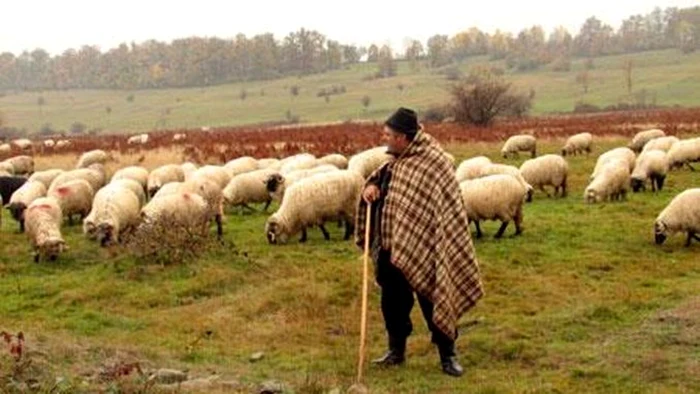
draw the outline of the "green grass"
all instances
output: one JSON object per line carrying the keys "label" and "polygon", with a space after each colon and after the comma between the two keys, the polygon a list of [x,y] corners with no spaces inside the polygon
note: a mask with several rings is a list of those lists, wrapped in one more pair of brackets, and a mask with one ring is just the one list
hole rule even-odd
{"label": "green grass", "polygon": [[[513,239],[511,226],[502,240],[492,239],[499,223],[484,224],[485,238],[475,242],[487,295],[461,322],[470,328],[463,329],[456,345],[467,374],[459,380],[444,376],[418,307],[413,310],[415,332],[409,340],[408,361],[404,368],[385,370],[368,367],[365,379],[373,392],[447,393],[554,392],[697,392],[700,388],[700,300],[696,289],[700,288],[699,244],[684,249],[684,237],[673,237],[663,247],[653,244],[652,224],[657,214],[679,191],[698,185],[698,175],[685,170],[671,173],[663,192],[630,195],[628,202],[585,205],[581,195],[596,158],[571,158],[570,195],[567,199],[549,199],[538,193],[533,203],[525,205],[524,235]],[[0,329],[26,332],[29,346],[44,350],[62,376],[75,376],[119,354],[129,355],[158,367],[188,368],[194,375],[214,371],[252,385],[268,379],[280,379],[297,392],[325,392],[335,387],[348,387],[354,379],[359,337],[361,252],[348,242],[341,241],[342,231],[331,224],[332,242],[325,242],[318,231],[312,230],[307,244],[268,245],[262,232],[267,215],[229,212],[225,224],[226,246],[215,247],[198,262],[182,266],[160,267],[138,265],[129,255],[101,249],[82,238],[78,225],[64,230],[70,250],[55,263],[32,264],[25,235],[16,234],[16,224],[5,215],[0,236]],[[371,286],[367,356],[378,356],[385,350],[385,334],[378,304],[379,292]],[[498,145],[477,143],[448,147],[460,159],[482,153],[498,159]],[[625,143],[623,139],[610,139],[600,142],[597,152]],[[544,142],[542,152],[555,152],[562,141]],[[250,364],[248,357],[257,350],[265,352],[264,360]],[[508,161],[518,165],[524,159]]]}
{"label": "green grass", "polygon": [[[424,68],[412,73],[406,63],[399,63],[398,77],[368,82],[362,79],[376,71],[374,64],[360,64],[344,70],[301,78],[294,77],[271,81],[240,83],[201,88],[132,91],[86,90],[7,93],[0,100],[0,108],[9,126],[27,129],[31,133],[38,131],[47,122],[55,129],[68,131],[74,122],[82,122],[90,129],[97,128],[112,132],[133,132],[164,128],[240,125],[284,120],[288,110],[303,122],[326,122],[353,119],[381,119],[401,104],[422,110],[432,105],[444,103],[448,98],[447,87],[449,82],[432,70]],[[590,91],[583,96],[581,86],[575,82],[576,76],[583,68],[583,60],[574,61],[570,72],[551,72],[548,66],[536,71],[508,73],[507,77],[524,90],[535,89],[536,97],[533,113],[537,114],[571,111],[578,100],[602,106],[616,104],[627,95],[623,69],[624,59],[633,58],[633,90],[653,91],[658,104],[692,106],[700,104],[696,93],[700,87],[700,53],[683,56],[674,50],[595,58],[595,69],[590,72]],[[332,96],[329,103],[317,96],[318,91],[334,85],[344,85],[348,92],[344,94]],[[466,60],[459,68],[466,72],[475,65],[504,66],[502,61],[489,62],[484,56]],[[372,101],[367,110],[361,105],[361,97],[369,95]],[[297,84],[301,89],[297,98],[291,95],[288,88]],[[239,100],[242,88],[248,92],[246,101]],[[40,108],[36,102],[41,95],[47,104]],[[132,103],[125,99],[131,94],[135,95]],[[400,83],[406,87],[401,93],[397,87]],[[111,107],[112,113],[108,114],[105,107]]]}

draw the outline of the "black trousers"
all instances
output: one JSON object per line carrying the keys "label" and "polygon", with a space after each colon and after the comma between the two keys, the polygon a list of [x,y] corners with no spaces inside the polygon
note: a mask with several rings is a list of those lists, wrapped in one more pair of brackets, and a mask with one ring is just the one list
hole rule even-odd
{"label": "black trousers", "polygon": [[[403,340],[411,334],[413,328],[410,316],[414,303],[414,290],[401,271],[390,262],[390,252],[381,250],[377,259],[376,274],[377,281],[381,288],[381,308],[385,322],[385,326],[390,339]],[[433,312],[433,305],[431,301],[420,294],[416,294],[419,304],[428,327],[432,334],[432,342],[440,347],[449,347],[454,345],[454,341],[447,336],[433,324],[432,318]]]}

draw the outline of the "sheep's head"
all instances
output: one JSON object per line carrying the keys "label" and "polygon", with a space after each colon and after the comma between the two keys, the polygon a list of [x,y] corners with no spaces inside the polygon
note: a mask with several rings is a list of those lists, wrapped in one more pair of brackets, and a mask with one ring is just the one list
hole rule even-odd
{"label": "sheep's head", "polygon": [[41,254],[48,257],[50,261],[55,261],[59,254],[63,253],[64,251],[68,249],[63,239],[59,237],[50,237],[40,246]]}
{"label": "sheep's head", "polygon": [[527,185],[525,198],[526,202],[532,202],[534,193],[534,189],[531,185]]}
{"label": "sheep's head", "polygon": [[594,203],[599,202],[599,195],[596,189],[591,187],[590,187],[585,190],[584,195],[584,201],[587,203]]}
{"label": "sheep's head", "polygon": [[23,203],[12,203],[7,205],[7,209],[10,213],[14,220],[19,221],[21,220],[26,207]]}
{"label": "sheep's head", "polygon": [[667,232],[668,228],[666,224],[661,221],[656,221],[654,224],[655,243],[659,245],[663,244],[668,236]]}
{"label": "sheep's head", "polygon": [[88,239],[92,240],[96,239],[96,232],[97,228],[94,223],[90,218],[86,218],[83,222],[83,231],[85,235],[86,235]]}
{"label": "sheep's head", "polygon": [[568,151],[566,147],[562,148],[561,152],[561,156],[565,157],[567,155]]}
{"label": "sheep's head", "polygon": [[108,246],[114,239],[114,226],[111,222],[107,221],[106,222],[100,223],[95,230],[95,234],[96,238],[100,243],[102,247]]}
{"label": "sheep's head", "polygon": [[266,185],[266,189],[271,193],[275,192],[284,181],[283,175],[279,174],[273,174],[268,177],[264,182]]}
{"label": "sheep's head", "polygon": [[283,244],[287,242],[288,237],[279,218],[274,215],[272,215],[266,223],[265,227],[265,231],[268,243],[273,244]]}
{"label": "sheep's head", "polygon": [[148,194],[149,198],[153,198],[160,188],[160,186],[149,186],[148,189]]}
{"label": "sheep's head", "polygon": [[631,178],[631,182],[630,183],[631,187],[635,193],[638,192],[642,190],[646,190],[645,183],[643,179],[635,178]]}

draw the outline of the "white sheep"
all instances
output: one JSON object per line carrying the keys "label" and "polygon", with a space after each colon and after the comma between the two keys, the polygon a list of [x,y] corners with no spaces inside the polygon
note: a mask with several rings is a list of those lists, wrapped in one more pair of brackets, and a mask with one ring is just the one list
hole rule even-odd
{"label": "white sheep", "polygon": [[198,169],[197,165],[191,162],[186,162],[180,165],[183,171],[185,179],[189,179],[187,178]]}
{"label": "white sheep", "polygon": [[4,161],[0,162],[0,170],[4,175],[2,176],[11,176],[15,174],[14,165],[11,163],[7,161]]}
{"label": "white sheep", "polygon": [[655,138],[646,143],[641,151],[644,152],[650,150],[661,150],[666,152],[670,149],[672,145],[679,141],[678,137],[672,136],[668,136],[662,137]]}
{"label": "white sheep", "polygon": [[93,190],[98,190],[106,184],[106,176],[102,171],[92,168],[81,168],[64,172],[56,177],[48,188],[48,192],[50,192],[54,189],[68,182],[79,179],[83,179],[89,183]]}
{"label": "white sheep", "polygon": [[286,159],[282,160],[281,167],[279,173],[285,174],[296,170],[300,170],[309,169],[314,167],[318,165],[318,159],[314,155],[306,153],[301,153]]}
{"label": "white sheep", "polygon": [[7,208],[14,220],[18,221],[20,232],[24,232],[25,228],[24,215],[27,207],[34,201],[47,195],[47,189],[43,183],[36,181],[27,181],[18,189],[13,193],[8,202]]}
{"label": "white sheep", "polygon": [[124,179],[129,179],[135,181],[141,185],[143,190],[146,190],[147,186],[149,173],[147,169],[143,167],[139,166],[130,166],[119,169],[115,172],[111,178],[111,181],[114,181]]}
{"label": "white sheep", "polygon": [[534,188],[537,188],[549,196],[551,195],[545,190],[544,186],[550,186],[554,187],[554,193],[555,197],[561,190],[561,197],[566,197],[567,193],[567,180],[569,168],[568,164],[562,156],[551,154],[547,154],[534,159],[530,159],[524,162],[520,168],[520,172],[525,181]]}
{"label": "white sheep", "polygon": [[481,172],[482,168],[493,163],[491,161],[488,157],[482,156],[478,156],[476,157],[465,160],[459,164],[456,171],[456,175],[458,182],[463,182],[461,181],[475,179],[481,176]]}
{"label": "white sheep", "polygon": [[695,170],[689,163],[700,161],[700,138],[693,138],[691,139],[683,139],[673,144],[667,153],[668,160],[671,168],[675,169],[680,168],[685,165],[695,172]]}
{"label": "white sheep", "polygon": [[31,175],[34,171],[34,160],[31,156],[23,155],[15,156],[5,160],[4,162],[11,164],[13,167],[15,175]]}
{"label": "white sheep", "polygon": [[207,233],[210,216],[209,208],[204,198],[195,193],[181,192],[150,200],[152,201],[142,208],[140,215],[140,223],[136,231],[145,232],[145,236],[149,236],[151,230],[172,232],[185,231],[203,235]]}
{"label": "white sheep", "polygon": [[335,171],[341,171],[335,165],[325,164],[309,169],[292,171],[284,175],[275,172],[266,179],[265,182],[267,190],[273,200],[280,202],[282,201],[286,188],[300,180],[317,174]]}
{"label": "white sheep", "polygon": [[641,153],[636,161],[635,168],[631,175],[631,185],[634,193],[646,188],[645,184],[647,180],[651,180],[652,191],[662,190],[665,178],[669,170],[669,162],[666,153],[661,150],[648,150]]}
{"label": "white sheep", "polygon": [[501,153],[504,158],[511,156],[518,157],[518,152],[530,152],[532,158],[536,157],[536,138],[531,135],[515,135],[508,138],[501,150]]}
{"label": "white sheep", "polygon": [[183,182],[185,177],[183,168],[179,165],[175,164],[166,164],[155,169],[149,173],[147,184],[148,195],[152,197],[161,187],[170,182]]}
{"label": "white sheep", "polygon": [[279,170],[281,167],[281,162],[279,159],[273,158],[265,158],[257,160],[258,165],[258,169],[266,169]]}
{"label": "white sheep", "polygon": [[262,211],[266,211],[272,200],[266,186],[266,180],[275,174],[279,174],[274,170],[266,169],[244,173],[233,177],[227,186],[223,190],[224,201],[227,205],[236,206],[242,206],[252,210],[248,204],[253,203],[266,203]]}
{"label": "white sheep", "polygon": [[600,170],[598,175],[592,180],[585,190],[584,195],[584,201],[588,203],[593,203],[602,202],[608,200],[612,201],[615,200],[626,199],[626,195],[630,184],[630,177],[629,166],[625,160],[620,158],[607,161]]}
{"label": "white sheep", "polygon": [[107,185],[119,186],[132,191],[136,195],[138,199],[140,204],[139,208],[146,204],[147,200],[147,197],[143,187],[140,183],[132,179],[126,178],[119,179],[113,180]]}
{"label": "white sheep", "polygon": [[387,146],[380,146],[357,153],[350,158],[348,164],[348,170],[356,172],[366,178],[370,176],[373,172],[379,168],[385,163],[391,160],[393,156],[387,153]]}
{"label": "white sheep", "polygon": [[143,145],[147,143],[149,139],[149,135],[144,133],[145,134],[142,134],[134,135],[128,138],[127,143],[129,145]]}
{"label": "white sheep", "polygon": [[348,165],[348,159],[343,155],[335,153],[337,154],[330,154],[322,157],[317,160],[316,166],[327,164],[333,165],[339,169],[347,169]]}
{"label": "white sheep", "polygon": [[28,181],[37,181],[43,183],[48,190],[51,184],[57,177],[65,172],[64,170],[60,169],[50,169],[48,170],[34,172],[28,179]]}
{"label": "white sheep", "polygon": [[43,146],[46,148],[51,148],[55,147],[56,142],[52,139],[48,139],[43,141]]}
{"label": "white sheep", "polygon": [[201,167],[192,173],[188,176],[185,176],[185,181],[198,177],[208,178],[214,181],[222,190],[228,185],[232,178],[229,171],[227,171],[224,167],[220,166],[210,165],[206,165]]}
{"label": "white sheep", "polygon": [[175,142],[183,141],[186,139],[187,135],[183,133],[176,133],[175,135],[174,133],[172,140]]}
{"label": "white sheep", "polygon": [[229,173],[232,178],[240,174],[257,170],[258,168],[258,164],[257,160],[253,158],[248,156],[244,156],[230,161],[225,164],[224,167]]}
{"label": "white sheep", "polygon": [[16,146],[19,149],[23,151],[28,151],[32,149],[33,147],[32,141],[28,139],[16,139],[12,141],[12,144]]}
{"label": "white sheep", "polygon": [[534,188],[528,183],[525,180],[517,167],[509,165],[503,164],[493,163],[488,165],[483,166],[480,172],[480,177],[485,177],[485,176],[502,174],[505,175],[509,175],[515,178],[521,185],[526,191],[525,199],[528,202],[532,201],[532,197],[534,193]]}
{"label": "white sheep", "polygon": [[26,232],[34,250],[34,261],[38,263],[41,257],[48,257],[52,262],[56,259],[58,255],[67,249],[65,242],[61,233],[62,215],[61,209],[57,201],[52,198],[43,197],[33,201],[26,210],[24,216],[25,220]]}
{"label": "white sheep", "polygon": [[46,196],[56,200],[61,208],[63,215],[68,218],[68,224],[73,226],[73,215],[79,215],[81,222],[88,215],[92,207],[92,203],[94,196],[94,191],[88,182],[82,179],[67,182],[51,190]]}
{"label": "white sheep", "polygon": [[167,196],[180,193],[193,193],[203,197],[208,207],[208,221],[215,221],[217,228],[217,234],[220,239],[223,234],[223,224],[224,211],[223,207],[224,203],[224,195],[222,190],[217,182],[205,176],[196,176],[184,182],[173,182],[167,184],[154,195],[153,199],[158,199]]}
{"label": "white sheep", "polygon": [[56,142],[56,144],[55,148],[58,149],[62,149],[67,147],[71,145],[71,141],[69,140],[67,140],[63,139],[65,140],[60,140]]}
{"label": "white sheep", "polygon": [[305,242],[307,238],[307,228],[317,224],[323,233],[325,239],[329,241],[330,237],[323,225],[326,221],[341,219],[346,223],[345,241],[352,235],[356,213],[356,209],[364,182],[364,178],[355,171],[342,170],[319,174],[303,179],[290,186],[287,190],[279,210],[269,217],[265,226],[265,231],[269,244],[286,243],[288,239],[301,231],[302,235],[299,242]]}
{"label": "white sheep", "polygon": [[654,226],[655,240],[656,244],[662,244],[668,237],[680,232],[687,232],[686,247],[690,246],[692,239],[700,241],[698,234],[700,231],[700,188],[695,188],[686,190],[676,196],[672,200],[657,217]]}
{"label": "white sheep", "polygon": [[587,132],[576,134],[568,138],[566,142],[561,151],[562,156],[582,154],[584,152],[589,155],[592,151],[592,146],[593,136]]}
{"label": "white sheep", "polygon": [[512,176],[504,174],[498,174],[460,182],[460,188],[462,197],[469,221],[475,223],[477,239],[483,236],[480,226],[480,221],[487,220],[498,220],[502,223],[494,238],[501,238],[511,220],[515,223],[516,230],[515,235],[520,235],[523,230],[522,226],[523,216],[523,203],[528,190]]}
{"label": "white sheep", "polygon": [[0,156],[8,155],[11,153],[12,149],[10,144],[6,143],[2,143],[1,145],[0,143]]}
{"label": "white sheep", "polygon": [[122,236],[135,228],[139,222],[141,206],[139,199],[132,189],[127,188],[122,184],[127,180],[119,180],[105,186],[96,193],[93,201],[92,208],[90,212],[83,222],[83,233],[90,239],[95,239],[99,241],[102,247],[111,243],[119,242]]}
{"label": "white sheep", "polygon": [[76,165],[76,168],[86,168],[93,164],[98,163],[103,165],[111,158],[105,151],[100,149],[96,149],[83,153],[80,157]]}
{"label": "white sheep", "polygon": [[593,180],[600,172],[603,166],[608,162],[617,159],[625,161],[628,165],[629,172],[632,172],[634,168],[636,160],[636,156],[634,152],[630,149],[625,147],[618,147],[605,152],[598,157],[594,170],[590,177],[590,180]]}
{"label": "white sheep", "polygon": [[649,130],[641,131],[636,134],[628,145],[628,148],[632,149],[636,153],[640,152],[643,148],[646,143],[655,138],[663,137],[666,135],[664,131],[659,129],[651,129]]}

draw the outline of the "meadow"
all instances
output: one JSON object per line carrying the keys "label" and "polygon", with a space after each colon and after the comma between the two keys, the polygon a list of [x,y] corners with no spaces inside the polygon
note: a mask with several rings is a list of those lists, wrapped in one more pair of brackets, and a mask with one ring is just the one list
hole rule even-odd
{"label": "meadow", "polygon": [[[250,392],[268,379],[283,381],[290,393],[326,393],[335,388],[343,390],[354,382],[359,336],[361,251],[342,239],[342,229],[330,226],[332,241],[324,241],[319,231],[311,230],[306,244],[268,245],[263,232],[266,217],[277,208],[273,204],[267,212],[227,211],[223,244],[213,244],[201,259],[187,264],[163,267],[138,260],[118,247],[103,250],[83,237],[80,226],[63,228],[70,249],[55,263],[32,264],[28,241],[6,213],[0,231],[0,330],[25,332],[28,348],[38,351],[53,376],[65,377],[60,386],[68,392],[130,392],[136,388],[155,393],[159,389],[133,382],[133,375],[105,382],[89,379],[106,365],[139,361],[144,367],[185,369],[197,377],[218,374],[240,382],[239,392]],[[440,373],[438,358],[418,308],[413,308],[414,334],[409,340],[407,365],[397,369],[366,369],[366,382],[372,393],[652,392],[658,394],[700,391],[700,244],[685,248],[680,234],[660,246],[654,244],[652,227],[655,217],[674,196],[687,188],[700,187],[698,174],[685,169],[670,173],[663,192],[630,194],[625,202],[584,205],[582,195],[598,153],[628,143],[628,136],[597,136],[593,155],[570,157],[569,197],[555,200],[536,192],[534,201],[524,207],[524,234],[514,238],[511,226],[502,240],[492,239],[500,223],[491,222],[481,225],[486,237],[475,241],[486,293],[482,301],[461,320],[462,330],[456,346],[466,374],[457,380]],[[444,142],[457,161],[483,154],[495,161],[518,165],[527,159],[500,159],[498,142]],[[377,288],[371,284],[367,357],[380,356],[386,345]],[[148,168],[182,159],[182,154],[174,148],[138,153],[120,153],[107,171],[138,162]],[[73,167],[78,155],[62,154],[36,157],[37,169]],[[540,138],[539,154],[559,152],[563,137]],[[251,363],[250,355],[264,351],[263,359]],[[699,135],[697,129],[682,136]]]}
{"label": "meadow", "polygon": [[[367,80],[376,70],[376,64],[366,63],[353,65],[341,70],[323,74],[195,88],[127,91],[113,90],[76,90],[33,92],[0,92],[0,111],[4,119],[4,125],[36,133],[47,123],[53,131],[70,132],[73,124],[78,122],[84,125],[85,131],[99,130],[103,133],[129,133],[159,129],[212,127],[282,122],[297,118],[301,123],[318,123],[351,120],[381,120],[402,104],[423,111],[432,106],[445,104],[449,98],[448,88],[451,82],[437,69],[431,69],[422,64],[418,70],[413,71],[407,62],[398,61],[398,75],[392,78]],[[632,96],[646,90],[644,102],[667,106],[695,106],[700,103],[695,93],[700,89],[700,53],[681,55],[676,49],[594,58],[594,69],[588,72],[588,92],[584,93],[583,85],[577,82],[577,77],[585,68],[586,59],[573,59],[570,71],[556,72],[549,65],[529,72],[506,71],[504,76],[522,91],[534,90],[536,94],[532,113],[538,115],[572,111],[576,103],[581,101],[603,107],[624,102],[634,102],[627,89],[623,67],[627,60],[632,60]],[[455,66],[465,75],[475,66],[497,67],[506,70],[504,61],[492,61],[487,57],[473,57]],[[329,96],[328,102],[318,93],[333,88],[344,88],[345,93]],[[290,94],[294,86],[298,86],[298,96]],[[364,106],[362,102],[364,96],[370,97],[368,105]]]}

